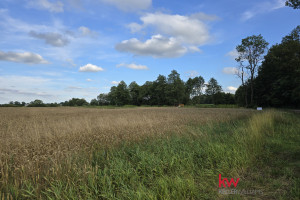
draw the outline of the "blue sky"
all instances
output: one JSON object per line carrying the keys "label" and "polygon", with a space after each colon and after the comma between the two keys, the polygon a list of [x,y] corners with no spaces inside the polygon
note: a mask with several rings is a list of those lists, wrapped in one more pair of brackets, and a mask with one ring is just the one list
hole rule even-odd
{"label": "blue sky", "polygon": [[10,101],[23,101],[28,102],[39,98],[45,102],[59,102],[67,100],[73,97],[84,98],[89,101],[100,93],[107,93],[112,86],[123,80],[128,84],[134,80],[141,85],[146,81],[154,81],[159,74],[167,76],[173,69],[177,70],[185,81],[190,77],[202,75],[207,82],[212,76],[221,84],[224,91],[233,93],[240,84],[240,80],[233,75],[234,69],[237,65],[234,59],[235,54],[234,49],[247,36],[261,34],[271,45],[280,42],[282,37],[290,33],[299,23],[300,16],[299,11],[284,6],[284,0],[217,0],[213,1],[205,0],[201,1],[197,0],[174,1],[168,0],[0,0],[0,103],[6,103]]}

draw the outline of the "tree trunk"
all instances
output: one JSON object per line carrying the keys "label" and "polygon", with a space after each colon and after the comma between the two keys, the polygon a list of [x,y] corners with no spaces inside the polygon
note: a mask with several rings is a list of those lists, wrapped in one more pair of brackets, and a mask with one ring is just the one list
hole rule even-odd
{"label": "tree trunk", "polygon": [[253,76],[251,76],[251,85],[250,83],[251,87],[251,95],[250,102],[250,106],[253,106],[253,93],[254,95],[253,90]]}
{"label": "tree trunk", "polygon": [[248,100],[247,95],[248,97],[247,92],[247,87],[244,85],[245,99],[245,105],[246,109],[248,106]]}

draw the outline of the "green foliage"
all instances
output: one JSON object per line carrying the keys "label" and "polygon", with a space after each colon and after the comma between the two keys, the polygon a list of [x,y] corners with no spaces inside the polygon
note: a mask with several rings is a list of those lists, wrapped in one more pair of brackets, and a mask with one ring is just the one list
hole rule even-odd
{"label": "green foliage", "polygon": [[298,0],[287,0],[285,3],[285,5],[291,7],[295,9],[300,9],[300,1]]}
{"label": "green foliage", "polygon": [[155,81],[146,81],[143,85],[139,86],[136,82],[133,82],[127,87],[125,82],[122,81],[118,86],[113,86],[108,94],[100,94],[97,98],[100,106],[107,105],[111,105],[122,106],[128,104],[139,106],[142,105],[147,105],[151,106],[156,105],[160,106],[167,105],[172,106],[176,106],[181,103],[185,104],[189,104],[210,103],[214,102],[214,98],[216,98],[216,102],[222,104],[229,104],[234,103],[234,98],[229,94],[221,93],[213,97],[217,93],[222,91],[221,87],[216,80],[212,78],[210,83],[209,88],[210,93],[205,95],[202,92],[205,85],[203,77],[199,76],[194,78],[189,78],[186,83],[180,78],[180,74],[174,69],[168,76],[168,78],[160,74]]}
{"label": "green foliage", "polygon": [[202,92],[205,85],[205,82],[203,77],[201,76],[200,76],[193,78],[189,78],[188,80],[185,84],[186,90],[186,94],[189,100],[189,98],[191,98],[194,105],[195,104],[202,103],[200,99],[203,94],[203,92]]}
{"label": "green foliage", "polygon": [[62,105],[65,106],[85,106],[90,104],[86,101],[86,100],[82,98],[83,99],[77,98],[73,98],[68,101],[63,102]]}
{"label": "green foliage", "polygon": [[167,80],[165,76],[161,75],[159,75],[156,80],[153,84],[153,89],[154,87],[153,93],[153,97],[155,100],[155,104],[158,105],[166,105],[168,104],[167,99],[166,92],[165,92],[167,89]]}
{"label": "green foliage", "polygon": [[211,78],[206,86],[207,86],[206,91],[205,91],[207,95],[211,98],[211,103],[215,104],[215,103],[219,102],[217,103],[223,103],[222,100],[222,96],[220,95],[222,91],[222,87],[218,84],[217,80],[213,78]]}
{"label": "green foliage", "polygon": [[132,102],[129,102],[133,105],[139,105],[141,104],[140,97],[140,87],[135,81],[131,83],[130,83],[129,87],[128,87],[130,95],[130,101]]}
{"label": "green foliage", "polygon": [[45,107],[46,105],[42,102],[44,101],[40,100],[36,99],[36,100],[30,102],[28,106],[29,107]]}
{"label": "green foliage", "polygon": [[[300,26],[298,26],[288,35],[283,38],[281,43],[272,46],[269,50],[261,66],[258,71],[258,76],[252,81],[255,92],[252,105],[279,107],[289,107],[300,108]],[[249,91],[251,88],[251,81],[248,81],[236,91],[236,98],[239,105],[244,105],[243,100],[246,94],[249,98]]]}
{"label": "green foliage", "polygon": [[277,107],[287,106],[300,107],[300,25],[297,28],[293,30],[291,34],[283,38],[282,43],[272,46],[267,54],[263,63],[259,71],[256,83],[257,87],[260,88],[257,94],[259,104]]}
{"label": "green foliage", "polygon": [[130,100],[130,95],[129,91],[127,87],[127,84],[123,81],[121,81],[118,85],[115,92],[116,92],[116,104],[121,106],[124,105],[129,104]]}
{"label": "green foliage", "polygon": [[177,105],[184,102],[183,101],[185,96],[185,86],[183,81],[181,80],[180,75],[176,70],[172,70],[170,74],[168,76],[167,83],[168,83],[166,91],[167,96],[167,100],[170,105]]}
{"label": "green foliage", "polygon": [[110,104],[109,103],[109,95],[107,94],[102,93],[98,95],[97,98],[98,104],[101,106]]}
{"label": "green foliage", "polygon": [[99,105],[99,103],[97,99],[92,99],[90,103],[91,106],[95,106]]}

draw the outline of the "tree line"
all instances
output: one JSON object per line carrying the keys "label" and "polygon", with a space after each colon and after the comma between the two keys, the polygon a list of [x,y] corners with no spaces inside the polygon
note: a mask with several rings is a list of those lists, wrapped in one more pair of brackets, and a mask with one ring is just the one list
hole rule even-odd
{"label": "tree line", "polygon": [[143,85],[139,85],[134,81],[127,85],[123,80],[116,86],[111,87],[109,93],[102,93],[88,103],[85,99],[79,98],[73,98],[68,101],[57,103],[46,104],[39,100],[32,101],[28,105],[24,102],[11,102],[4,106],[19,106],[40,107],[71,106],[98,106],[111,105],[115,106],[132,105],[139,106],[143,105],[160,106],[166,105],[169,106],[176,106],[180,104],[188,104],[192,105],[199,104],[235,104],[235,98],[233,94],[223,92],[221,87],[215,78],[211,78],[207,84],[202,76],[190,78],[185,82],[180,78],[180,74],[175,70],[172,70],[168,77],[160,74],[155,81],[146,81]]}
{"label": "tree line", "polygon": [[242,40],[242,44],[238,45],[236,49],[239,55],[237,59],[236,59],[239,64],[239,67],[237,75],[241,78],[242,84],[236,92],[236,100],[239,105],[247,107],[263,106],[272,107],[283,107],[300,108],[300,26],[297,26],[291,33],[284,37],[282,39],[281,43],[273,45],[267,52],[266,56],[262,56],[267,49],[268,44],[261,35],[248,37]]}
{"label": "tree line", "polygon": [[96,99],[92,99],[90,105],[114,105],[118,106],[127,105],[134,105],[138,106],[143,105],[156,105],[160,106],[164,105],[175,106],[179,104],[198,104],[202,103],[209,104],[234,104],[235,102],[234,95],[229,93],[222,92],[222,88],[215,78],[211,78],[206,85],[203,76],[199,76],[190,78],[185,82],[180,78],[180,74],[176,70],[172,70],[168,77],[160,74],[155,81],[146,81],[143,85],[139,85],[134,81],[127,85],[123,80],[116,86],[112,86],[109,93],[101,93]]}

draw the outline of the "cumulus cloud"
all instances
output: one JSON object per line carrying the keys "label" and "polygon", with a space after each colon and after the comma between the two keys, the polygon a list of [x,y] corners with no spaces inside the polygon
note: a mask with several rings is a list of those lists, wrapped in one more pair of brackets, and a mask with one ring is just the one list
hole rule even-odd
{"label": "cumulus cloud", "polygon": [[236,92],[237,88],[232,86],[229,86],[226,88],[227,92],[234,93]]}
{"label": "cumulus cloud", "polygon": [[112,81],[111,84],[113,85],[117,85],[121,82],[117,81]]}
{"label": "cumulus cloud", "polygon": [[88,65],[85,65],[81,67],[80,66],[79,72],[95,72],[104,71],[104,69],[95,65],[91,64],[86,64]]}
{"label": "cumulus cloud", "polygon": [[138,65],[134,63],[130,64],[120,63],[122,64],[118,64],[117,67],[124,67],[136,70],[148,70],[148,67],[144,65]]}
{"label": "cumulus cloud", "polygon": [[177,42],[175,38],[170,38],[164,37],[161,35],[155,35],[150,38],[144,42],[141,41],[135,38],[133,38],[129,40],[125,40],[118,44],[117,44],[115,48],[119,51],[124,52],[128,52],[132,53],[136,55],[147,56],[151,56],[156,58],[169,57],[177,57],[181,56],[187,52],[187,48],[182,46],[181,44]]}
{"label": "cumulus cloud", "polygon": [[129,12],[134,11],[142,10],[146,9],[150,7],[152,3],[152,0],[101,0],[104,2],[111,5],[115,6],[119,9],[123,11]]}
{"label": "cumulus cloud", "polygon": [[29,35],[35,38],[41,39],[45,41],[46,43],[56,47],[60,47],[65,46],[69,43],[69,40],[61,34],[57,33],[48,32],[44,33],[38,33],[34,31],[30,31]]}
{"label": "cumulus cloud", "polygon": [[202,45],[208,43],[211,39],[207,26],[199,19],[203,19],[205,17],[210,18],[203,13],[201,14],[195,14],[191,16],[174,15],[159,13],[148,13],[144,15],[139,19],[144,23],[142,24],[132,23],[128,25],[132,32],[136,32],[140,30],[149,26],[155,28],[157,32],[176,38],[176,40],[182,43],[190,44],[195,45]]}
{"label": "cumulus cloud", "polygon": [[51,2],[47,1],[49,0],[30,0],[27,5],[32,8],[40,9],[43,10],[47,10],[51,12],[62,12],[64,11],[63,7],[64,5],[61,1]]}
{"label": "cumulus cloud", "polygon": [[91,82],[93,80],[91,79],[86,79],[86,81]]}
{"label": "cumulus cloud", "polygon": [[29,52],[24,52],[20,53],[14,52],[6,52],[0,51],[0,60],[5,61],[16,62],[20,63],[33,64],[48,64],[49,62],[44,59],[41,55]]}
{"label": "cumulus cloud", "polygon": [[222,72],[225,74],[234,75],[238,73],[238,69],[235,67],[227,67],[223,68]]}

